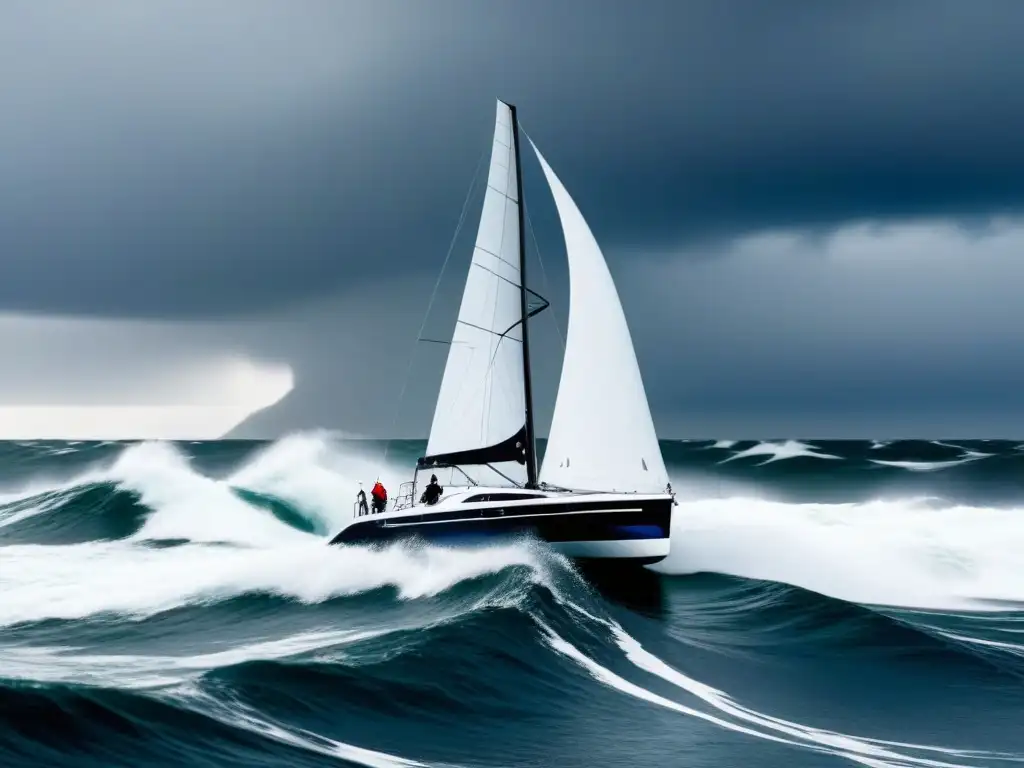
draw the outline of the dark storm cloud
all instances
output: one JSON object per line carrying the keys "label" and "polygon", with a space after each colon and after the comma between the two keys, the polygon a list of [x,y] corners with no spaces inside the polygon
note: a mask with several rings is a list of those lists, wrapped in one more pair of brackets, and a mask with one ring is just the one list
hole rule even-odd
{"label": "dark storm cloud", "polygon": [[[623,254],[634,266],[616,275],[659,434],[664,437],[1019,437],[1024,417],[1024,364],[1024,305],[1017,296],[1024,277],[1024,216],[966,229],[936,219],[890,225],[850,224],[823,235],[798,231],[767,232],[730,241],[710,251]],[[0,317],[0,358],[6,364],[0,382],[0,404],[168,404],[193,401],[218,384],[211,365],[227,355],[260,363],[287,363],[295,372],[295,388],[283,401],[246,421],[234,434],[246,437],[274,437],[297,429],[334,428],[353,434],[423,437],[430,424],[447,348],[414,341],[429,299],[429,281],[396,275],[388,284],[386,302],[358,288],[298,309],[257,320],[161,323]],[[556,290],[557,311],[540,314],[531,324],[538,433],[546,436],[562,358],[565,300]],[[461,268],[444,281],[424,333],[442,339],[451,333],[465,271]]]}
{"label": "dark storm cloud", "polygon": [[1024,344],[1024,305],[1015,296],[1024,275],[1024,218],[998,220],[973,231],[936,220],[885,225],[850,224],[821,237],[795,232],[767,233],[737,240],[700,259],[657,260],[637,258],[637,268],[622,277],[624,301],[646,308],[629,316],[648,394],[663,433],[692,436],[931,437],[1018,437],[1024,414],[1024,364],[1019,353]]}
{"label": "dark storm cloud", "polygon": [[[388,2],[97,2],[80,9],[14,1],[0,7],[0,307],[25,311],[171,316],[260,312],[355,286],[379,286],[402,269],[433,275],[443,258],[479,153],[488,145],[495,97],[518,102],[524,125],[570,188],[613,258],[617,246],[659,244],[777,224],[824,224],[853,217],[933,213],[964,214],[1019,207],[1024,199],[1024,77],[1018,45],[1024,30],[1024,4],[1007,2],[724,2],[572,0]],[[542,225],[553,216],[534,159],[527,158],[531,209]]]}

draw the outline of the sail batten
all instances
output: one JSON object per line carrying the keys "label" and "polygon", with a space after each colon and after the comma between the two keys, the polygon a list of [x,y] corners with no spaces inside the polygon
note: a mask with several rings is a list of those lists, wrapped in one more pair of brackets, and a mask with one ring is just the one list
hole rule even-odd
{"label": "sail batten", "polygon": [[488,176],[474,249],[433,418],[425,461],[449,461],[457,463],[524,461],[523,437],[526,409],[522,327],[518,171],[513,142],[511,109],[498,101]]}
{"label": "sail batten", "polygon": [[668,478],[623,309],[603,254],[578,207],[531,139],[530,143],[539,161],[556,204],[563,232],[569,265],[570,305],[563,365],[540,481],[561,488],[612,491],[664,492]]}

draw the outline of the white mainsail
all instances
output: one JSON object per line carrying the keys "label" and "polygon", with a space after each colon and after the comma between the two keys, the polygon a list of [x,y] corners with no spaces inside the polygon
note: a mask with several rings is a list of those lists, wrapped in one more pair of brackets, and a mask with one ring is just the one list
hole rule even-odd
{"label": "white mainsail", "polygon": [[664,492],[668,479],[630,335],[618,294],[602,253],[590,229],[573,200],[531,139],[530,143],[539,160],[556,204],[567,249],[570,284],[570,308],[563,366],[544,460],[539,475],[539,481],[566,488],[583,490]]}
{"label": "white mainsail", "polygon": [[[525,405],[520,288],[517,171],[509,106],[498,101],[489,173],[473,255],[436,405],[427,447],[428,456],[490,447],[514,436],[525,424]],[[501,470],[517,481],[525,476],[525,466],[503,464]]]}

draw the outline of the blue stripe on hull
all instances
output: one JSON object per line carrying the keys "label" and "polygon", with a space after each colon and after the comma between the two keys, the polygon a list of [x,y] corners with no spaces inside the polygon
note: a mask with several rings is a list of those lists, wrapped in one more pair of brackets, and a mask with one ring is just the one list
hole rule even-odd
{"label": "blue stripe on hull", "polygon": [[617,535],[616,538],[620,539],[641,540],[666,538],[666,530],[659,525],[639,524],[621,525],[612,526]]}

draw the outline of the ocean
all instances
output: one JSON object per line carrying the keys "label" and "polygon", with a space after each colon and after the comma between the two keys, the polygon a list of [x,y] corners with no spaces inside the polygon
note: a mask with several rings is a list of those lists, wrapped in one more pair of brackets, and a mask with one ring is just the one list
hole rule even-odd
{"label": "ocean", "polygon": [[1008,441],[661,441],[679,503],[673,514],[673,554],[635,585],[593,582],[539,543],[524,541],[473,549],[328,547],[327,542],[351,513],[358,482],[371,483],[379,471],[393,493],[407,476],[423,442],[394,441],[381,470],[382,444],[308,432],[272,442],[0,442],[0,766],[64,767],[563,766],[1007,766],[1024,763],[1024,447]]}

